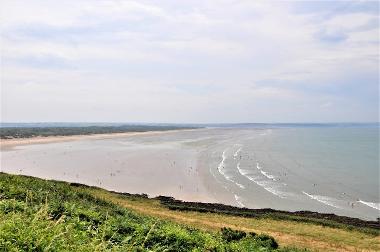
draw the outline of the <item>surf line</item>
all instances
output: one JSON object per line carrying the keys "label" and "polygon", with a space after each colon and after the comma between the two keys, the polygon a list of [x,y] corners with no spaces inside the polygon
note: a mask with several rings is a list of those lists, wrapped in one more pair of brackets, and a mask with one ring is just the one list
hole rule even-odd
{"label": "surf line", "polygon": [[241,146],[234,154],[233,156],[235,160],[236,159],[238,155],[242,148]]}
{"label": "surf line", "polygon": [[235,194],[234,193],[235,200],[238,204],[239,206],[244,207],[246,206],[243,204],[241,200],[242,198],[239,196]]}
{"label": "surf line", "polygon": [[274,176],[269,174],[266,172],[262,170],[260,171],[261,173],[262,174],[269,179],[274,180],[272,181],[276,181]]}
{"label": "surf line", "polygon": [[329,198],[325,196],[314,195],[306,193],[306,192],[303,191],[301,192],[310,198],[326,205],[339,209],[341,209],[341,207],[339,207],[333,204],[328,201]]}
{"label": "surf line", "polygon": [[275,176],[272,175],[263,170],[262,169],[262,168],[259,163],[260,162],[256,162],[256,167],[260,172],[261,174],[265,176],[265,177],[274,181],[276,181],[276,180]]}
{"label": "surf line", "polygon": [[242,189],[245,189],[245,186],[239,183],[234,180],[224,172],[225,163],[226,159],[227,159],[226,154],[227,149],[225,149],[222,154],[222,159],[218,166],[218,170],[221,175],[227,180],[233,183]]}
{"label": "surf line", "polygon": [[380,211],[380,203],[369,202],[363,201],[359,199],[357,202],[361,203],[369,207]]}
{"label": "surf line", "polygon": [[273,188],[267,185],[265,182],[257,180],[258,179],[253,176],[250,176],[250,172],[249,170],[241,169],[240,165],[240,161],[237,165],[237,168],[240,174],[245,177],[249,180],[253,182],[257,185],[261,187],[267,191],[278,197],[283,198],[287,198],[281,192],[277,191]]}

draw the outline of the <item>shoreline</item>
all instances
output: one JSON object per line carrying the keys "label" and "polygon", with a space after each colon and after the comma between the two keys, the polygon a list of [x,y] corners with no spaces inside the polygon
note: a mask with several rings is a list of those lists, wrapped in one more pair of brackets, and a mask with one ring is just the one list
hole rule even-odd
{"label": "shoreline", "polygon": [[144,136],[145,135],[151,135],[169,133],[183,131],[190,131],[199,130],[205,128],[201,128],[197,129],[181,129],[165,130],[149,131],[137,132],[135,131],[119,133],[105,133],[81,135],[74,135],[58,136],[60,135],[52,136],[39,136],[27,138],[0,139],[0,151],[12,149],[13,147],[26,145],[54,143],[61,142],[76,141],[80,140],[93,139],[97,140],[121,137],[127,137],[140,135]]}

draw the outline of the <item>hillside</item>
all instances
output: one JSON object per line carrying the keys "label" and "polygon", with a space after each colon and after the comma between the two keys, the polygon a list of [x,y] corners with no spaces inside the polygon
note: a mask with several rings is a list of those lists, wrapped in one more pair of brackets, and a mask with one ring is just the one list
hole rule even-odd
{"label": "hillside", "polygon": [[233,208],[220,205],[191,203],[185,203],[164,197],[150,199],[143,195],[134,195],[111,192],[102,189],[64,182],[48,181],[36,178],[0,173],[0,251],[102,251],[106,250],[119,251],[299,251],[305,249],[327,251],[378,251],[380,247],[378,223],[361,221],[347,222],[334,218],[327,219],[323,216],[294,215],[283,212],[276,212],[249,215],[250,210]]}

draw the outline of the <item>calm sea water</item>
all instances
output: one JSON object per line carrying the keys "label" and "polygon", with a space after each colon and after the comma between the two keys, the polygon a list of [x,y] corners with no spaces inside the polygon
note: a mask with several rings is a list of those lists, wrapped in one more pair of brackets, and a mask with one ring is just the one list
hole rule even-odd
{"label": "calm sea water", "polygon": [[[267,129],[258,135],[252,134],[234,146],[224,149],[220,165],[220,169],[225,176],[235,182],[241,190],[235,192],[236,198],[241,205],[253,207],[271,207],[289,210],[300,209],[305,209],[329,212],[365,218],[374,218],[379,216],[379,128],[375,127],[312,127],[308,128],[300,127],[294,128]],[[266,199],[253,196],[247,189],[250,185],[247,180],[263,188],[273,196]]]}

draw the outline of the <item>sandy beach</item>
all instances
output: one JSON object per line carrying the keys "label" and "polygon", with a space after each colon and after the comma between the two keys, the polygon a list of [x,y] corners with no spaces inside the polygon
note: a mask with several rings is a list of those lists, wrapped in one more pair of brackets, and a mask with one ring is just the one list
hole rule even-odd
{"label": "sandy beach", "polygon": [[153,131],[137,132],[114,133],[102,134],[77,135],[63,136],[55,136],[41,137],[41,136],[26,138],[0,139],[0,150],[6,150],[16,146],[28,145],[33,144],[42,144],[62,142],[71,141],[83,140],[88,139],[106,139],[111,138],[126,137],[144,135],[164,134],[169,132],[186,131],[191,131],[197,129],[181,129],[179,130]]}
{"label": "sandy beach", "polygon": [[[1,170],[9,173],[30,175],[48,179],[52,179],[83,183],[88,185],[97,186],[114,191],[136,193],[146,193],[151,196],[167,195],[192,201],[217,202],[216,200],[204,185],[203,178],[197,168],[198,152],[191,148],[182,148],[176,143],[165,141],[161,143],[142,143],[141,140],[153,138],[163,138],[180,133],[187,134],[200,129],[157,131],[83,135],[23,138],[25,139],[9,139],[1,141]],[[25,152],[32,151],[33,155],[38,155],[39,158],[28,159],[18,158]],[[80,146],[85,145],[85,149],[73,151],[73,146]],[[115,153],[107,148],[112,147],[123,148]],[[8,156],[18,159],[8,164]]]}

